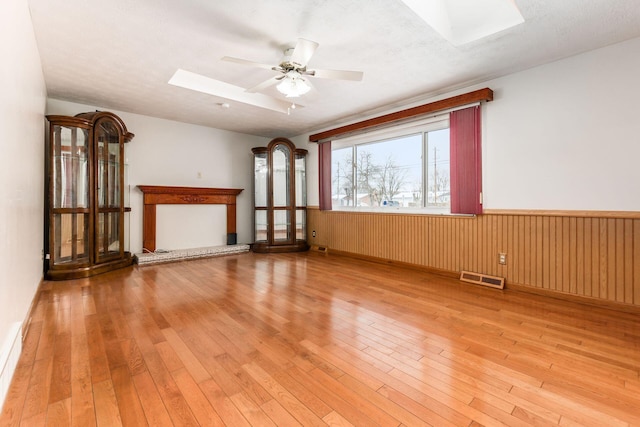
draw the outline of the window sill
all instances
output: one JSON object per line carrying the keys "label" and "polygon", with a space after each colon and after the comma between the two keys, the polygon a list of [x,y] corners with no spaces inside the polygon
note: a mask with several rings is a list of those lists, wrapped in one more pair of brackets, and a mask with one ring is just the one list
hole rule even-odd
{"label": "window sill", "polygon": [[356,213],[387,214],[410,215],[441,216],[464,217],[474,217],[477,215],[469,214],[453,214],[450,212],[448,207],[439,209],[433,208],[411,208],[389,207],[372,208],[370,207],[335,207],[331,210],[335,212]]}

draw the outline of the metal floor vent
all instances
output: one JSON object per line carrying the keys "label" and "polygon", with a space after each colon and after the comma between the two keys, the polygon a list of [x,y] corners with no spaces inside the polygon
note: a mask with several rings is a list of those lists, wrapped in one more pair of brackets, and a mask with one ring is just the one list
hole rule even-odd
{"label": "metal floor vent", "polygon": [[461,272],[460,280],[463,281],[476,284],[499,289],[504,289],[504,278],[466,271]]}

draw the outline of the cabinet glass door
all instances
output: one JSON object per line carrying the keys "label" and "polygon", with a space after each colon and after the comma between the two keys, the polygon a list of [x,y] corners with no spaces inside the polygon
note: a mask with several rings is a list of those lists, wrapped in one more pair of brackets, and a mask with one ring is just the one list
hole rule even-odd
{"label": "cabinet glass door", "polygon": [[305,154],[296,152],[295,159],[295,195],[296,217],[296,221],[295,238],[298,240],[306,240],[306,165]]}
{"label": "cabinet glass door", "polygon": [[51,240],[54,244],[52,249],[51,262],[54,266],[64,264],[83,264],[89,262],[89,194],[88,133],[86,129],[56,125],[53,129],[51,149],[52,149],[51,163],[52,172],[51,177],[52,205],[50,225]]}
{"label": "cabinet glass door", "polygon": [[290,206],[290,185],[289,168],[291,155],[291,151],[285,144],[277,144],[273,150],[272,160],[273,186],[272,195],[273,193],[273,207],[285,207]]}
{"label": "cabinet glass door", "polygon": [[284,244],[291,243],[291,185],[290,178],[291,150],[286,144],[278,144],[274,146],[272,153],[272,172],[273,176],[272,181],[273,188],[272,192],[273,202],[273,218],[271,222],[273,227],[272,237],[274,244]]}
{"label": "cabinet glass door", "polygon": [[259,153],[254,155],[254,202],[256,207],[265,208],[268,206],[267,196],[268,190],[268,176],[267,153]]}
{"label": "cabinet glass door", "polygon": [[263,152],[254,154],[254,182],[255,228],[255,232],[254,241],[259,242],[267,242],[267,213],[268,201],[267,197],[268,193],[268,172],[267,153]]}
{"label": "cabinet glass door", "polygon": [[96,179],[97,216],[95,225],[96,239],[96,256],[97,262],[102,262],[121,255],[121,234],[123,223],[122,188],[121,175],[122,159],[120,135],[113,122],[109,120],[102,120],[97,123],[95,128],[96,154],[97,164]]}

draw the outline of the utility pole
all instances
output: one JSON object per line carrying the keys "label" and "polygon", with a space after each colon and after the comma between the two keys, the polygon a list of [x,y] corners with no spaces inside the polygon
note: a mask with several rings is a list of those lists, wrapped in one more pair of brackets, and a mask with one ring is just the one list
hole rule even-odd
{"label": "utility pole", "polygon": [[434,146],[434,198],[434,204],[437,204],[438,200],[438,186],[437,165],[437,147]]}
{"label": "utility pole", "polygon": [[[341,162],[337,161],[337,194],[339,200],[340,198],[340,163]],[[342,203],[339,204],[342,205]]]}

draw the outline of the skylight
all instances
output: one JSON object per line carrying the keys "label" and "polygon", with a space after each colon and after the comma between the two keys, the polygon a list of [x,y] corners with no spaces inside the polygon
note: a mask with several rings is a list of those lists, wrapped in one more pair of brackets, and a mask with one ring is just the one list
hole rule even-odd
{"label": "skylight", "polygon": [[523,23],[524,19],[513,0],[402,0],[407,6],[452,44],[458,46],[477,40]]}

